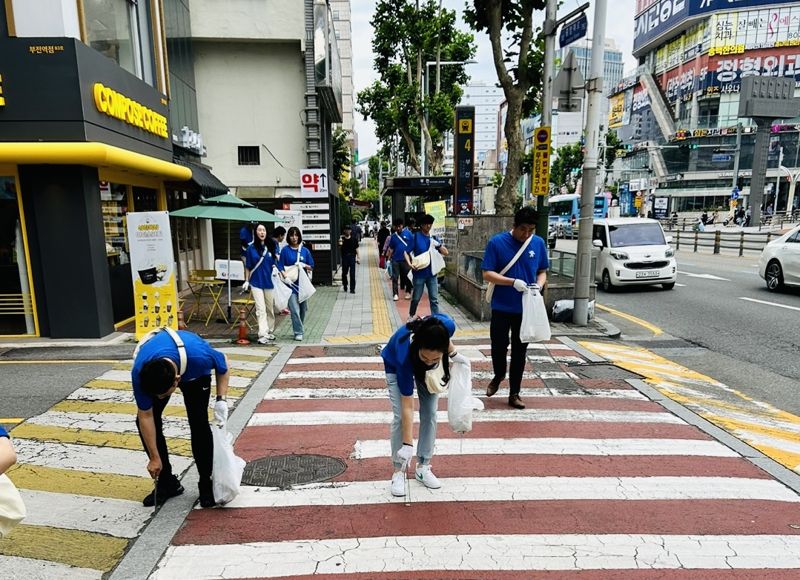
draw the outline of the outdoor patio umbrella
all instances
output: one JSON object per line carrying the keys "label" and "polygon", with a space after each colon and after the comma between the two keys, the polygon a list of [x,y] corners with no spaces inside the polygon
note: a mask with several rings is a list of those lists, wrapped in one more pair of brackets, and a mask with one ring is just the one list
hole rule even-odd
{"label": "outdoor patio umbrella", "polygon": [[231,319],[231,291],[230,268],[231,255],[230,242],[230,225],[231,221],[240,222],[281,222],[281,219],[270,213],[259,209],[250,203],[230,194],[226,194],[206,199],[201,197],[200,204],[171,212],[169,216],[178,217],[200,219],[223,220],[227,222],[227,233],[228,245],[227,249],[228,263],[228,269],[227,292],[228,296],[227,309],[228,318]]}

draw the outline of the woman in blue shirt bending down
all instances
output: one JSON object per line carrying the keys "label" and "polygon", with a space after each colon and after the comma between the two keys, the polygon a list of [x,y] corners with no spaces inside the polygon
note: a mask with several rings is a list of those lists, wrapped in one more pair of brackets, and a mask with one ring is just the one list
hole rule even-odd
{"label": "woman in blue shirt bending down", "polygon": [[[314,262],[310,251],[302,244],[302,236],[299,229],[294,226],[289,228],[287,235],[288,245],[282,249],[280,255],[279,268],[286,273],[288,268],[301,268],[310,274],[314,266]],[[292,280],[293,276],[286,276],[292,283],[292,295],[289,300],[289,308],[291,316],[294,337],[295,341],[303,341],[304,328],[303,324],[307,308],[307,301],[299,302],[297,279]]]}
{"label": "woman in blue shirt bending down", "polygon": [[266,344],[275,339],[274,333],[275,323],[272,292],[273,288],[272,273],[277,263],[277,246],[274,240],[267,236],[267,231],[264,225],[260,224],[256,227],[254,240],[248,244],[245,254],[245,265],[246,269],[244,291],[250,290],[255,306],[258,323],[258,343]]}
{"label": "woman in blue shirt bending down", "polygon": [[431,489],[439,489],[441,484],[431,470],[430,462],[434,451],[437,423],[438,395],[430,392],[426,385],[426,373],[442,365],[444,382],[449,382],[450,360],[456,353],[451,338],[455,331],[455,324],[452,318],[444,314],[438,314],[415,320],[396,331],[382,351],[389,397],[392,405],[393,417],[390,434],[392,459],[394,471],[391,481],[391,494],[400,498],[405,495],[405,471],[413,455],[413,392],[416,385],[420,406],[420,424],[417,451],[416,480]]}

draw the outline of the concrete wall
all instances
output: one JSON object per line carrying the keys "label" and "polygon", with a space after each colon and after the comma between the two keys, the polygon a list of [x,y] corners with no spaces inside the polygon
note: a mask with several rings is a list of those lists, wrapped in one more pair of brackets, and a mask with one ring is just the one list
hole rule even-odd
{"label": "concrete wall", "polygon": [[[216,175],[229,187],[267,186],[299,188],[298,168],[306,167],[305,144],[305,129],[302,123],[304,96],[304,65],[299,43],[246,44],[231,42],[201,42],[194,43],[195,69],[199,122],[208,152],[205,162],[213,168]],[[238,149],[239,145],[260,147],[260,165],[238,166]],[[278,162],[262,145],[266,145]]]}
{"label": "concrete wall", "polygon": [[192,37],[196,39],[217,39],[227,41],[253,41],[282,42],[293,40],[305,43],[303,3],[297,0],[212,0],[190,0]]}

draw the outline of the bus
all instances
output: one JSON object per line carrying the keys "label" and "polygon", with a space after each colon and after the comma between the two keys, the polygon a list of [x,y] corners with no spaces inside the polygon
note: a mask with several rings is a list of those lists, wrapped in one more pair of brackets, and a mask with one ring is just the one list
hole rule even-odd
{"label": "bus", "polygon": [[[563,194],[549,197],[549,221],[564,225],[569,224],[571,225],[573,216],[578,219],[580,212],[580,194]],[[599,219],[607,217],[608,211],[608,198],[603,194],[597,194],[594,198],[594,202],[593,217]]]}

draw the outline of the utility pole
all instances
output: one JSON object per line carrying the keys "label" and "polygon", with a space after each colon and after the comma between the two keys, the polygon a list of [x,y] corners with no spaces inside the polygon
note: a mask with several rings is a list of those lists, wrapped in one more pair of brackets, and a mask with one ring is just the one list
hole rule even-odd
{"label": "utility pole", "polygon": [[732,191],[738,188],[739,171],[741,147],[742,127],[742,123],[737,123],[736,142],[734,156],[733,181],[732,186]]}
{"label": "utility pole", "polygon": [[[558,27],[557,16],[558,0],[547,0],[545,10],[545,20],[543,26],[545,41],[544,67],[543,72],[544,82],[542,94],[541,117],[541,126],[552,127],[552,113],[553,91],[556,34]],[[548,235],[549,213],[548,196],[538,196],[537,203],[538,212],[536,230],[537,235],[546,240]]]}
{"label": "utility pole", "polygon": [[600,122],[601,100],[603,96],[603,68],[607,7],[607,0],[597,0],[595,6],[589,78],[587,84],[587,119],[585,131],[586,137],[586,150],[583,169],[583,187],[581,198],[574,298],[573,322],[580,326],[588,326],[588,305],[590,294],[592,247],[591,243],[593,220],[594,199],[598,168],[598,155],[600,136]]}

